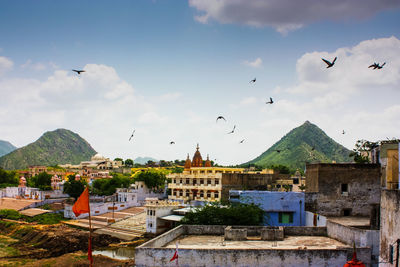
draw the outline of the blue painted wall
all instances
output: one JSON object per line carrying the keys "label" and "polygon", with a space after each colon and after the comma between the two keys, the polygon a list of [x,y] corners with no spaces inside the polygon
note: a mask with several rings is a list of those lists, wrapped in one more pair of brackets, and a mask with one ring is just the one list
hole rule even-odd
{"label": "blue painted wall", "polygon": [[[264,217],[264,225],[273,226],[305,226],[305,194],[302,192],[282,192],[260,191],[248,191],[230,190],[230,201],[233,202],[247,203],[248,204],[253,203],[260,206],[266,213]],[[293,223],[279,223],[279,212],[293,212]]]}

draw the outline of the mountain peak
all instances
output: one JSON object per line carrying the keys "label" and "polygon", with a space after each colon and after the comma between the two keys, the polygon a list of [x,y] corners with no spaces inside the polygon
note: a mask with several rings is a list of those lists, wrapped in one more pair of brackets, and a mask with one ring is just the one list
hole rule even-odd
{"label": "mountain peak", "polygon": [[7,169],[24,169],[31,165],[43,165],[50,166],[52,165],[69,163],[74,164],[78,164],[82,161],[90,160],[90,159],[96,152],[85,139],[84,139],[77,134],[67,129],[57,129],[55,130],[46,132],[36,141],[12,152],[0,158],[0,167]]}
{"label": "mountain peak", "polygon": [[267,150],[258,157],[245,164],[253,163],[265,167],[275,164],[287,165],[293,169],[304,168],[307,162],[330,162],[334,161],[339,162],[349,162],[350,160],[349,155],[350,151],[336,142],[323,131],[317,125],[313,124],[307,120],[307,121],[300,126],[293,129]]}

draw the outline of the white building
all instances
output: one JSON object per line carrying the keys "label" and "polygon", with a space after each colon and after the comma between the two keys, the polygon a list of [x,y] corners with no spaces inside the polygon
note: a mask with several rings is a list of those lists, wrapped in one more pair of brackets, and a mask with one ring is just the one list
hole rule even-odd
{"label": "white building", "polygon": [[164,220],[160,219],[161,217],[172,214],[172,210],[180,208],[181,203],[176,201],[164,200],[160,200],[156,198],[147,198],[145,207],[147,216],[146,217],[146,232],[156,234],[163,232],[167,229],[171,229],[171,222]]}

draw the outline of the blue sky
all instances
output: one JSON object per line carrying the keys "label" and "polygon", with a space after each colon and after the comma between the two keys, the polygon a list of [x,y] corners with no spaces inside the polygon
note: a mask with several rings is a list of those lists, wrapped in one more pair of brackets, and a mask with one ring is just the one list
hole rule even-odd
{"label": "blue sky", "polygon": [[[195,146],[199,141],[203,156],[208,153],[221,164],[237,164],[253,159],[277,141],[290,130],[308,120],[316,124],[339,143],[351,149],[357,139],[378,140],[397,136],[395,125],[399,125],[400,60],[396,58],[400,51],[400,4],[396,1],[317,1],[297,1],[301,6],[295,6],[289,1],[266,0],[198,1],[141,1],[0,1],[0,92],[4,96],[0,110],[0,139],[9,141],[19,147],[34,141],[44,132],[60,128],[74,130],[91,143],[94,149],[108,157],[136,158],[141,155],[170,160],[185,158],[187,153],[193,154]],[[328,73],[320,57],[333,58],[339,56],[336,64]],[[388,64],[379,72],[366,68],[375,61]],[[75,68],[83,68],[88,71],[79,77],[70,71]],[[215,124],[215,117],[224,115],[228,122]],[[132,129],[136,129],[136,140],[127,142]],[[238,126],[235,135],[225,135],[234,125]],[[264,103],[270,96],[276,101],[272,107]],[[258,78],[255,84],[248,83],[254,77]],[[171,140],[176,142],[175,146],[168,145]],[[340,135],[343,128],[349,133]]]}

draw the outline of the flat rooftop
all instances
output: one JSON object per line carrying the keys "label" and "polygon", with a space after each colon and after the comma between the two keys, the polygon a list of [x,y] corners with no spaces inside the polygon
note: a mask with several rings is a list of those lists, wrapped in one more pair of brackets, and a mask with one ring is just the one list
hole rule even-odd
{"label": "flat rooftop", "polygon": [[342,216],[344,217],[328,217],[327,219],[333,222],[341,224],[347,226],[353,226],[357,227],[364,226],[369,226],[370,224],[370,218],[368,217],[347,216],[346,216]]}
{"label": "flat rooftop", "polygon": [[22,199],[10,198],[0,198],[0,209],[12,209],[18,211],[36,202],[41,202],[41,200]]}
{"label": "flat rooftop", "polygon": [[176,249],[176,242],[178,242],[180,249],[258,249],[316,249],[320,250],[325,249],[352,248],[350,246],[331,238],[323,236],[285,236],[284,241],[265,241],[258,238],[254,238],[248,237],[248,240],[242,241],[224,241],[224,236],[220,235],[182,235],[170,242],[169,242],[162,247]]}

